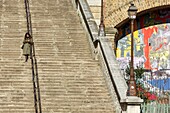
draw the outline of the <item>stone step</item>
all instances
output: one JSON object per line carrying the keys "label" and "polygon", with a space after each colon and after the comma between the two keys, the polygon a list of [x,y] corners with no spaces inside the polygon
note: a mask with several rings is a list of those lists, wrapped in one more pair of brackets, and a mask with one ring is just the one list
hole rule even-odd
{"label": "stone step", "polygon": [[[82,113],[86,112],[93,113],[114,113],[114,107],[102,73],[98,61],[94,61],[92,57],[87,36],[79,17],[74,9],[70,0],[52,0],[48,1],[40,0],[30,1],[30,6],[33,31],[33,36],[35,47],[36,56],[38,64],[38,70],[42,104],[42,111],[45,113],[52,113],[56,112],[67,113],[71,112],[78,113]],[[23,42],[25,32],[27,31],[26,27],[25,8],[23,1],[13,0],[12,1],[4,0],[0,1],[0,5],[3,4],[0,8],[1,13],[0,44],[0,66],[1,64],[0,73],[0,113],[34,113],[34,100],[32,79],[31,60],[29,59],[27,63],[24,63],[25,57],[23,56],[21,47]]]}

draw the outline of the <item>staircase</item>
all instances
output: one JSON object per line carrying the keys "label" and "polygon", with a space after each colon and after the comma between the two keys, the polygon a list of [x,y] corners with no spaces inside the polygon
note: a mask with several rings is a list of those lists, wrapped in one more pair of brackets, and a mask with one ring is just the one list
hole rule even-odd
{"label": "staircase", "polygon": [[[39,79],[41,94],[42,112],[45,113],[115,113],[115,107],[107,86],[104,75],[100,68],[99,62],[94,60],[91,55],[91,52],[86,33],[77,14],[72,5],[71,0],[30,0],[30,6],[32,21],[34,43],[35,42],[36,55],[38,62],[38,67]],[[26,31],[26,22],[24,4],[24,0],[0,0],[0,6],[1,17],[0,24],[1,25],[0,32],[0,52],[1,56],[0,63],[1,66],[0,71],[0,113],[34,113],[34,105],[33,92],[31,68],[31,64],[30,59],[26,64],[23,59],[21,47],[24,35]]]}
{"label": "staircase", "polygon": [[24,63],[24,59],[22,56],[21,47],[25,32],[26,32],[25,13],[24,5],[24,1],[16,0],[0,0],[0,26],[1,24],[0,31],[0,83],[0,113],[34,113],[34,106],[32,78],[31,72],[31,68],[30,63]]}

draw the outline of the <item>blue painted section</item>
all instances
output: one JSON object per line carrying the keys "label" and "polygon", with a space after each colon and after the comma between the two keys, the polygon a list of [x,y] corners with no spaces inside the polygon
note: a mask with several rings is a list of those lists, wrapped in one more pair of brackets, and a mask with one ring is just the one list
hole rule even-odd
{"label": "blue painted section", "polygon": [[169,90],[170,90],[170,78],[166,79],[161,79],[155,80],[157,79],[152,80],[148,80],[148,81],[151,85],[160,89]]}

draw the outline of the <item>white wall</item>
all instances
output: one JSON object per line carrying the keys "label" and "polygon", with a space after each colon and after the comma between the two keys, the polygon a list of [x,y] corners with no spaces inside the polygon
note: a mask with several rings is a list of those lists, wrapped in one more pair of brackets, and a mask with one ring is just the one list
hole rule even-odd
{"label": "white wall", "polygon": [[94,6],[100,6],[101,4],[101,0],[87,0],[88,3],[91,7],[91,5]]}

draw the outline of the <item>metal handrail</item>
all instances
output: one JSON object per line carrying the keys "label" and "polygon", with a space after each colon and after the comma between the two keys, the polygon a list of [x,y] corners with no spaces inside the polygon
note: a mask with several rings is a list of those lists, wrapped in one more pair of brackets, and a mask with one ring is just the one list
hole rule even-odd
{"label": "metal handrail", "polygon": [[[35,112],[38,113],[42,113],[41,104],[40,88],[39,85],[38,73],[38,69],[37,62],[35,54],[35,49],[33,40],[32,27],[31,19],[31,15],[29,7],[29,1],[27,0],[25,0],[25,9],[26,13],[27,27],[27,31],[32,37],[32,44],[30,50],[31,48],[30,60],[31,58],[32,73],[33,88],[34,92],[34,102]],[[38,96],[37,94],[38,92]],[[37,104],[38,102],[38,106]]]}

